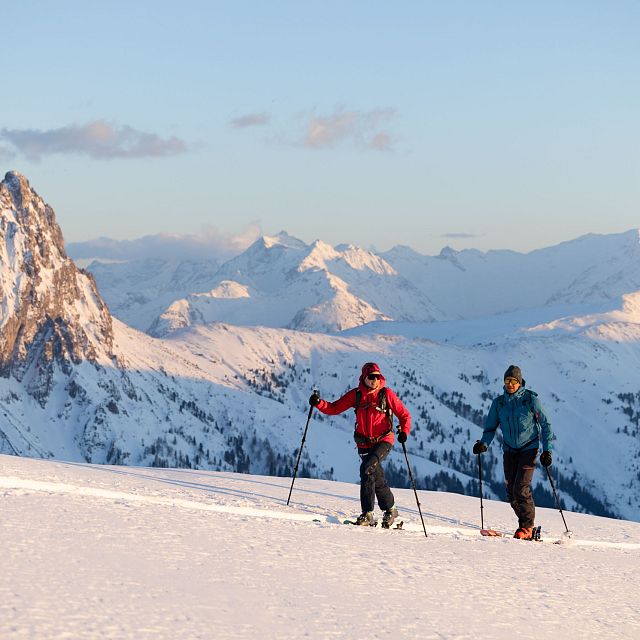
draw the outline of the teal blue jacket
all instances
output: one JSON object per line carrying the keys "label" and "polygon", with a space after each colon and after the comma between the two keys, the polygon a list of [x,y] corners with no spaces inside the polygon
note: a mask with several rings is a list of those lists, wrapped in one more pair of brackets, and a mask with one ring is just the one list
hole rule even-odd
{"label": "teal blue jacket", "polygon": [[496,431],[500,426],[503,436],[503,447],[506,452],[519,452],[539,447],[539,441],[541,437],[544,451],[550,451],[552,447],[551,442],[554,438],[554,434],[536,393],[522,386],[514,393],[509,395],[506,391],[501,395],[494,399],[485,422],[483,434],[481,440],[488,446],[494,438]]}

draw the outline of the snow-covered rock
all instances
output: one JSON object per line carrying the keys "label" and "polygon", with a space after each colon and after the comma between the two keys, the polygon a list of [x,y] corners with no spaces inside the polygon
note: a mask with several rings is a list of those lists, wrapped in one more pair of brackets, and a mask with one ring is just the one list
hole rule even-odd
{"label": "snow-covered rock", "polygon": [[15,172],[8,172],[0,185],[0,297],[1,301],[0,326],[0,376],[13,378],[24,383],[26,391],[41,404],[45,404],[54,381],[55,366],[69,374],[72,365],[87,360],[95,364],[112,362],[112,317],[97,291],[93,276],[79,270],[65,252],[62,234],[55,220],[53,211],[31,188],[26,178]]}

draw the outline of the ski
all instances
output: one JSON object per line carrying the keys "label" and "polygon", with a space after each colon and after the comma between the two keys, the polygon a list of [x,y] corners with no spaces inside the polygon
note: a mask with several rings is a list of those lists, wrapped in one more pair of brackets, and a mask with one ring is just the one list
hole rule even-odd
{"label": "ski", "polygon": [[[506,538],[511,537],[510,534],[505,533],[491,529],[481,529],[480,532],[481,535],[487,537],[493,537]],[[523,540],[529,541],[533,541],[542,542],[541,533],[541,526],[536,526],[538,527],[533,527],[531,537]]]}
{"label": "ski", "polygon": [[[403,530],[403,526],[404,522],[400,521],[394,526],[390,527],[386,527],[382,526],[383,529],[388,529]],[[365,526],[363,525],[357,525],[356,521],[347,519],[342,522],[346,525]],[[375,519],[367,526],[372,527],[378,527],[378,519]]]}

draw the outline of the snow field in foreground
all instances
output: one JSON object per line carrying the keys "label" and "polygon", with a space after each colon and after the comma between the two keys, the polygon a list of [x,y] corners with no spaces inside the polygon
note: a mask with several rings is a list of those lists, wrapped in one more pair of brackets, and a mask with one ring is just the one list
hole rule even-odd
{"label": "snow field in foreground", "polygon": [[[564,527],[558,511],[539,509],[537,521],[543,528],[543,544],[479,536],[479,500],[454,494],[419,492],[429,538],[424,537],[412,490],[394,490],[406,532],[339,525],[359,512],[358,485],[305,479],[296,479],[290,507],[285,506],[291,479],[184,470],[91,466],[0,456],[0,490],[3,569],[0,580],[0,638],[19,638],[452,638],[640,638],[637,596],[640,585],[640,524],[569,513],[565,514],[575,536],[569,543],[557,544]],[[511,532],[517,524],[508,504],[485,500],[485,525]]]}

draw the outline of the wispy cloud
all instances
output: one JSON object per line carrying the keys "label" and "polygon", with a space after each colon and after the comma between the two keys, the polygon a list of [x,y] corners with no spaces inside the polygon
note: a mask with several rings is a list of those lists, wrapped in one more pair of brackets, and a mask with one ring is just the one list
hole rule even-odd
{"label": "wispy cloud", "polygon": [[82,242],[68,243],[66,247],[70,256],[77,260],[85,260],[95,258],[124,261],[149,258],[182,260],[209,259],[223,261],[241,253],[262,234],[261,224],[257,221],[253,221],[237,234],[225,233],[214,227],[207,227],[198,234],[185,235],[169,234],[158,234],[146,236],[133,240],[115,240],[108,238],[99,238]]}
{"label": "wispy cloud", "polygon": [[230,126],[234,128],[244,128],[258,126],[263,126],[269,123],[270,119],[269,115],[263,112],[260,113],[248,114],[230,120]]}
{"label": "wispy cloud", "polygon": [[62,128],[45,130],[27,129],[0,129],[0,139],[10,144],[30,160],[38,161],[44,156],[54,154],[81,154],[97,159],[156,157],[175,155],[187,151],[187,146],[185,142],[176,137],[162,138],[156,134],[138,130],[127,125],[117,126],[103,120],[98,120],[82,125],[70,125]]}
{"label": "wispy cloud", "polygon": [[459,232],[452,232],[450,233],[442,234],[441,238],[456,239],[473,239],[482,237],[478,234]]}
{"label": "wispy cloud", "polygon": [[7,147],[0,145],[0,160],[3,161],[10,161],[14,159],[16,154],[15,153],[15,152]]}
{"label": "wispy cloud", "polygon": [[392,151],[392,137],[388,132],[380,130],[382,126],[392,120],[396,114],[396,110],[391,108],[375,109],[369,111],[355,110],[347,110],[343,108],[338,108],[331,114],[323,116],[315,115],[309,118],[305,125],[304,135],[299,144],[309,149],[320,149],[333,148],[344,143],[351,144],[362,149],[371,149],[381,151]]}

